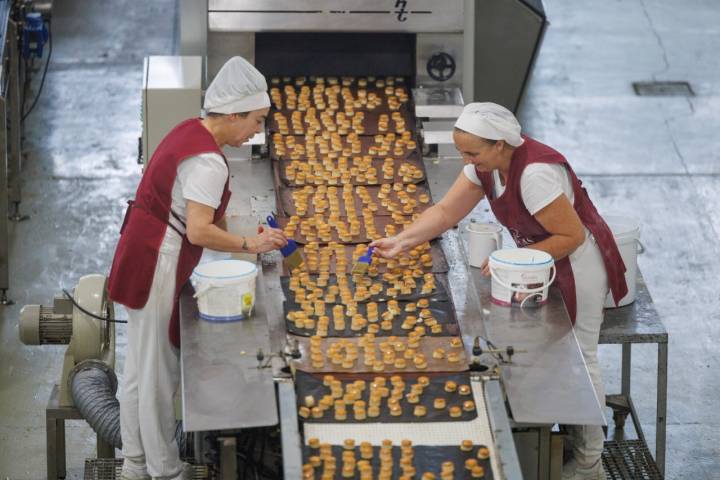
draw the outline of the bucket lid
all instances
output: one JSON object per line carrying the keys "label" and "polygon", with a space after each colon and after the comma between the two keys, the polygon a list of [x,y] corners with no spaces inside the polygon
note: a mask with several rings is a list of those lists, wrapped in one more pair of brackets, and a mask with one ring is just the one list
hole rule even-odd
{"label": "bucket lid", "polygon": [[607,215],[602,217],[616,238],[630,237],[639,238],[640,236],[640,221],[634,218],[625,216],[615,215]]}
{"label": "bucket lid", "polygon": [[526,248],[511,248],[498,250],[491,253],[490,258],[492,261],[504,264],[518,266],[540,266],[551,265],[554,261],[552,256],[546,252],[534,249]]}
{"label": "bucket lid", "polygon": [[476,233],[498,233],[502,231],[502,227],[500,225],[492,223],[481,223],[471,220],[467,225],[467,230]]}
{"label": "bucket lid", "polygon": [[193,275],[203,278],[212,279],[237,279],[257,274],[257,268],[256,264],[248,261],[230,259],[232,260],[223,260],[208,262],[197,266],[193,271]]}

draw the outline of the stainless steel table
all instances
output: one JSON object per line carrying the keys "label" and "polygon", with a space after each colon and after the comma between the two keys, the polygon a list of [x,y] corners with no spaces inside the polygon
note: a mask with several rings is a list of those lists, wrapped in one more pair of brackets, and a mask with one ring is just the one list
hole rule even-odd
{"label": "stainless steel table", "polygon": [[622,346],[621,378],[621,393],[606,396],[606,404],[613,408],[616,428],[622,428],[629,413],[639,438],[646,444],[644,436],[631,396],[631,381],[632,345],[654,343],[658,349],[657,386],[655,459],[658,468],[664,476],[666,448],[667,377],[668,365],[668,334],[658,315],[642,275],[638,272],[638,285],[636,301],[630,305],[624,307],[606,310],[599,340],[599,344],[618,344]]}
{"label": "stainless steel table", "polygon": [[[472,339],[467,336],[483,335],[499,347],[511,346],[527,352],[514,355],[512,363],[501,365],[501,376],[511,409],[513,420],[518,423],[539,424],[606,425],[603,411],[594,389],[568,315],[559,293],[551,291],[547,304],[539,308],[509,308],[491,303],[490,279],[482,276],[479,269],[467,266],[457,230],[444,234],[443,246],[451,266],[449,274],[452,293],[467,348],[471,349]],[[472,309],[472,305],[481,305],[480,311]]]}
{"label": "stainless steel table", "polygon": [[[225,323],[211,323],[199,319],[196,300],[192,297],[192,288],[187,284],[180,297],[181,343],[181,374],[183,419],[185,431],[208,431],[276,425],[278,421],[277,406],[272,368],[258,368],[257,352],[261,348],[265,354],[270,354],[270,347],[263,288],[257,288],[257,302],[253,317],[242,321]],[[259,283],[263,282],[261,273]]]}

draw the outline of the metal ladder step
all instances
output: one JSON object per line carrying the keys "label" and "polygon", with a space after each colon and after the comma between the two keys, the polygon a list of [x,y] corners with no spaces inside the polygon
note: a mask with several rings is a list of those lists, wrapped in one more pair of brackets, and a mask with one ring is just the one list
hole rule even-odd
{"label": "metal ladder step", "polygon": [[661,480],[663,479],[647,446],[643,441],[637,440],[620,440],[606,441],[604,445],[604,450],[602,455],[602,459],[606,474],[608,480]]}
{"label": "metal ladder step", "polygon": [[[95,458],[85,460],[84,475],[83,480],[119,480],[123,463],[123,459]],[[194,466],[194,471],[193,480],[202,480],[211,479],[210,473],[207,466]]]}

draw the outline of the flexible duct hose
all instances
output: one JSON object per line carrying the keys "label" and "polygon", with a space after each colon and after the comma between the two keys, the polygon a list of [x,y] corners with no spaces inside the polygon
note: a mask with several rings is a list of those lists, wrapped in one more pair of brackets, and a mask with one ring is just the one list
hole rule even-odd
{"label": "flexible duct hose", "polygon": [[[119,402],[115,396],[117,389],[117,379],[113,370],[104,363],[96,360],[86,360],[77,365],[70,374],[71,391],[75,405],[91,427],[102,440],[115,448],[120,449],[122,445],[120,423],[120,411]],[[175,438],[181,453],[186,451],[187,447],[186,435],[183,430],[182,422],[178,422],[176,427]]]}
{"label": "flexible duct hose", "polygon": [[102,440],[116,448],[121,448],[122,444],[120,425],[120,411],[119,402],[115,396],[117,389],[117,380],[113,370],[103,363],[98,361],[89,360],[80,363],[73,371],[70,377],[71,391],[75,405],[88,423]]}

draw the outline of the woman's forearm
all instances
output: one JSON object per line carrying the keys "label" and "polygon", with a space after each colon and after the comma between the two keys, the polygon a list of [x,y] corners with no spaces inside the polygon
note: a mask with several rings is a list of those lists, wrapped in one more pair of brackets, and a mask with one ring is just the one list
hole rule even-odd
{"label": "woman's forearm", "polygon": [[187,231],[188,240],[194,245],[222,252],[252,252],[254,237],[242,237],[231,234],[214,224],[206,224]]}
{"label": "woman's forearm", "polygon": [[563,259],[573,253],[582,243],[578,238],[564,235],[559,235],[555,234],[542,241],[528,246],[530,248],[540,250],[550,254],[556,261]]}
{"label": "woman's forearm", "polygon": [[423,212],[418,219],[397,235],[397,238],[402,241],[404,249],[409,249],[429,240],[435,238],[453,226],[454,224],[449,222],[443,208],[438,203]]}

